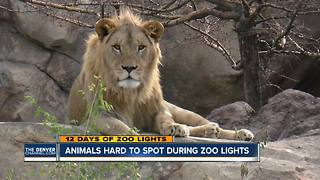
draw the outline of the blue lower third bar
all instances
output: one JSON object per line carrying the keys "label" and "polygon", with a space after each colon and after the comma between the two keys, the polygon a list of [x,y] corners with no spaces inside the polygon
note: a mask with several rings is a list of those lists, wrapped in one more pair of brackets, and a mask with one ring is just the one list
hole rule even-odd
{"label": "blue lower third bar", "polygon": [[60,161],[208,161],[253,161],[255,162],[260,160],[259,154],[259,144],[253,143],[219,143],[215,144],[209,143],[162,143],[153,144],[133,143],[80,143],[60,143]]}
{"label": "blue lower third bar", "polygon": [[57,153],[56,144],[52,143],[36,143],[34,144],[25,144],[24,147],[24,161],[56,161],[56,157]]}

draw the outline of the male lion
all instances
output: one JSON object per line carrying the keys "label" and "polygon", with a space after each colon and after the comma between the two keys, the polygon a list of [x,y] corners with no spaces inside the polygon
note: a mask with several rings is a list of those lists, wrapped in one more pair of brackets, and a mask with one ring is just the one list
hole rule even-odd
{"label": "male lion", "polygon": [[[253,134],[248,130],[243,129],[236,131],[222,129],[215,123],[209,121],[197,114],[181,108],[167,102],[163,98],[160,82],[158,66],[161,60],[161,54],[159,46],[159,41],[164,31],[163,25],[157,21],[142,21],[138,16],[134,15],[128,10],[121,10],[120,15],[112,18],[105,18],[98,21],[95,26],[96,34],[91,35],[88,40],[82,68],[72,87],[69,98],[69,120],[77,120],[81,125],[87,121],[87,109],[94,99],[94,92],[87,90],[89,85],[98,81],[93,76],[100,76],[105,87],[104,100],[113,105],[113,112],[103,112],[101,116],[95,119],[95,125],[101,129],[101,133],[111,135],[128,133],[133,126],[146,132],[155,132],[165,135],[206,137],[243,140],[249,141],[253,138]],[[79,90],[85,90],[84,96],[80,94]]]}

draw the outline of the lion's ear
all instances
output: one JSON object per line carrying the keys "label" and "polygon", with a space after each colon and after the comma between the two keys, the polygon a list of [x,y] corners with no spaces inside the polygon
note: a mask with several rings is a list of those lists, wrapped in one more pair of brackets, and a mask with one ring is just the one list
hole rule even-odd
{"label": "lion's ear", "polygon": [[155,39],[157,43],[159,41],[164,31],[164,27],[160,22],[156,21],[148,21],[143,24],[143,28],[145,29],[149,36]]}
{"label": "lion's ear", "polygon": [[114,30],[116,26],[114,22],[110,19],[104,18],[105,19],[100,19],[100,20],[96,22],[95,28],[96,32],[98,35],[100,40],[101,40],[107,35]]}

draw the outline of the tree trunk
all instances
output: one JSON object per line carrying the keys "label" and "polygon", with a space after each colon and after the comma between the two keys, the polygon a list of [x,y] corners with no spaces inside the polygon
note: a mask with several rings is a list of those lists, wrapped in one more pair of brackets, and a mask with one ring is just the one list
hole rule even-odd
{"label": "tree trunk", "polygon": [[259,74],[260,73],[259,60],[259,56],[257,46],[257,35],[255,34],[250,34],[250,32],[248,29],[245,31],[241,30],[238,34],[240,50],[242,66],[243,67],[244,89],[245,101],[252,107],[253,107],[257,112],[263,104],[262,99],[261,86]]}

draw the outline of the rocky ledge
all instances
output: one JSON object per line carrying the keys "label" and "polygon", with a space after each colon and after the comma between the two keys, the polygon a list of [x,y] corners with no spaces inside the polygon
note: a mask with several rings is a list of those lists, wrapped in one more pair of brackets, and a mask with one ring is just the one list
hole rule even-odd
{"label": "rocky ledge", "polygon": [[[242,179],[268,179],[272,180],[277,179],[285,180],[298,179],[320,179],[320,125],[319,121],[320,113],[320,99],[309,94],[296,90],[288,89],[269,99],[268,103],[257,112],[244,102],[237,102],[223,106],[213,110],[207,118],[212,121],[218,122],[223,128],[233,129],[234,128],[246,128],[251,130],[255,133],[256,137],[253,141],[267,141],[267,145],[262,149],[261,158],[261,162],[253,163],[244,163],[199,162],[150,162],[138,163],[136,170],[140,173],[138,179],[172,179],[177,180],[182,179],[186,180],[203,179],[241,179],[241,170],[246,169],[247,175]],[[71,164],[72,168],[63,167],[62,163],[37,163],[23,162],[23,143],[30,142],[45,142],[54,141],[51,130],[41,123],[21,122],[2,122],[0,125],[0,135],[2,139],[0,150],[0,180],[9,177],[12,179],[60,179],[56,176],[50,175],[51,171],[63,170],[65,176],[61,179],[69,178],[79,164]],[[111,163],[91,163],[84,166],[86,172],[97,172],[96,168],[104,166],[116,167]],[[194,142],[205,141],[220,142],[225,140],[223,140],[189,137],[187,138],[175,138],[181,142]],[[98,170],[110,179],[121,179],[116,172],[121,168],[121,165],[115,168],[108,173],[103,170]],[[82,130],[78,127],[73,127],[68,125],[61,124],[62,128],[78,131]],[[132,179],[132,176],[125,176],[126,179]],[[122,167],[131,168],[127,165]]]}
{"label": "rocky ledge", "polygon": [[[279,141],[267,143],[266,147],[262,151],[261,158],[261,162],[253,163],[248,163],[245,165],[248,169],[248,174],[243,179],[279,179],[283,180],[302,179],[320,179],[320,149],[319,145],[320,139],[320,129],[316,129],[308,132],[303,135],[288,139],[284,139]],[[54,139],[49,133],[49,131],[43,124],[35,123],[4,122],[0,124],[0,135],[2,138],[0,149],[0,180],[9,176],[15,179],[24,179],[28,178],[47,179],[50,174],[44,170],[50,170],[50,166],[56,167],[56,163],[32,163],[23,161],[23,143],[30,142],[43,142],[54,141]],[[241,179],[241,163],[202,162],[147,162],[145,163],[139,163],[139,171],[142,179],[172,179],[176,180],[181,179],[185,180],[204,179]],[[208,141],[208,139],[195,138],[192,137],[188,138],[178,138],[179,141]],[[111,174],[110,179],[117,179],[117,176]],[[93,163],[93,166],[98,166],[102,163]],[[62,125],[69,129],[71,127],[67,125]],[[214,142],[223,140],[212,140]],[[42,176],[40,171],[42,168]]]}

